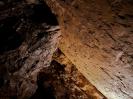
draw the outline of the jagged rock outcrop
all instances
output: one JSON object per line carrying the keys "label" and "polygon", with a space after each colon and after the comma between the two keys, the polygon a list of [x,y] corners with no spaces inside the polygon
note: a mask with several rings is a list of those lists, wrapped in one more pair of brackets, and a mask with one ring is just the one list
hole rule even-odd
{"label": "jagged rock outcrop", "polygon": [[[22,99],[31,98],[33,99],[40,87],[50,90],[50,94],[52,98],[60,98],[62,97],[67,98],[66,93],[72,93],[72,95],[68,95],[73,98],[80,98],[80,96],[76,95],[77,90],[81,94],[81,99],[84,97],[91,98],[106,98],[102,95],[104,95],[109,99],[133,99],[133,0],[26,0],[22,1],[18,0],[8,0],[6,1],[2,0],[0,3],[0,47],[0,98],[15,98]],[[94,85],[92,89],[94,88],[93,93],[87,93],[92,90],[86,91],[86,87],[78,86],[78,80],[84,80],[85,78],[81,79],[77,79],[79,78],[77,70],[72,71],[72,74],[61,72],[65,69],[69,69],[73,64],[77,67],[84,76]],[[68,65],[68,68],[61,67],[61,70],[58,71],[58,66],[62,66],[58,59],[53,61],[52,60],[53,54],[57,48],[58,40],[60,36],[60,31],[62,39],[61,39],[59,44],[59,48],[72,63]],[[71,78],[76,84],[70,83],[71,89],[68,83]],[[86,81],[82,85],[87,84],[89,86],[93,86]],[[61,85],[61,81],[67,81],[64,82],[65,86]],[[49,74],[52,79],[46,79]],[[54,87],[57,92],[52,93]],[[37,80],[39,75],[43,76]],[[69,72],[71,71],[66,70],[65,72]],[[59,21],[57,23],[56,17]],[[70,76],[75,73],[73,77]],[[56,80],[52,81],[54,77]],[[73,84],[76,88],[72,87]],[[41,85],[39,80],[40,80],[41,78]],[[100,92],[95,89],[97,88]],[[51,65],[51,67],[47,67]]]}
{"label": "jagged rock outcrop", "polygon": [[41,71],[38,76],[38,88],[35,93],[31,98],[32,99],[106,99],[89,81],[78,71],[75,65],[73,65],[71,61],[58,49],[54,54],[53,57],[53,59],[50,66],[41,70]]}
{"label": "jagged rock outcrop", "polygon": [[46,5],[44,1],[38,0],[28,0],[24,1],[14,0],[9,0],[7,1],[0,1],[0,33],[1,31],[0,38],[0,99],[45,99],[43,98],[50,99],[90,99],[88,98],[95,99],[106,99],[104,95],[97,90],[76,68],[72,63],[59,49],[57,50],[58,45],[60,37],[61,37],[60,28],[56,19],[56,16],[51,12],[50,8]]}
{"label": "jagged rock outcrop", "polygon": [[28,4],[22,1],[18,1],[14,2],[14,1],[5,2],[3,1],[4,6],[0,8],[0,23],[1,21],[0,30],[1,34],[0,35],[0,99],[16,98],[19,99],[29,99],[35,92],[38,86],[37,85],[37,76],[40,71],[44,68],[50,66],[52,59],[53,54],[57,48],[58,41],[60,36],[60,29],[57,21],[55,15],[51,13],[51,11],[48,6],[41,2],[37,4]]}
{"label": "jagged rock outcrop", "polygon": [[62,39],[60,43],[60,47],[64,54],[71,60],[73,64],[77,66],[77,67],[91,83],[97,87],[107,98],[112,99],[133,99],[133,1],[131,0],[44,0],[51,8],[54,13],[58,16],[59,23],[61,27],[62,35]]}

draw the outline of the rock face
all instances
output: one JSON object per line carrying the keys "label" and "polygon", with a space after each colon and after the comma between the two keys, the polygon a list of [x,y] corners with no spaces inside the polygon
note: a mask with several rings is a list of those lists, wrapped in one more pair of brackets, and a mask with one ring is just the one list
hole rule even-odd
{"label": "rock face", "polygon": [[14,0],[9,0],[7,1],[0,1],[0,59],[0,99],[106,99],[104,95],[97,90],[76,68],[72,63],[59,49],[57,50],[58,45],[61,33],[60,32],[60,28],[56,19],[56,17],[51,11],[44,1],[38,0],[28,0],[24,1]]}
{"label": "rock face", "polygon": [[89,83],[87,79],[77,70],[75,65],[73,65],[71,61],[58,49],[54,54],[53,57],[53,59],[50,66],[42,69],[38,76],[38,88],[35,93],[31,98],[32,99],[107,99],[90,83]]}
{"label": "rock face", "polygon": [[59,23],[61,27],[62,33],[62,39],[60,43],[60,48],[67,57],[71,60],[73,64],[77,66],[77,67],[91,83],[97,87],[107,98],[112,99],[133,99],[133,1],[131,0],[44,0],[51,8],[58,17]]}
{"label": "rock face", "polygon": [[14,98],[23,99],[27,99],[34,94],[37,88],[37,76],[40,71],[45,67],[49,67],[52,60],[52,58],[53,54],[57,48],[57,46],[60,34],[60,30],[55,15],[51,13],[50,9],[44,3],[32,4],[28,4],[24,2],[17,2],[11,1],[13,2],[4,2],[5,4],[5,8],[1,7],[0,16],[0,23],[1,21],[0,30],[0,82],[0,99],[6,99],[6,97]]}
{"label": "rock face", "polygon": [[[0,98],[9,99],[9,98],[28,99],[31,97],[31,99],[40,98],[39,94],[44,95],[43,99],[44,98],[53,99],[57,98],[58,99],[104,99],[104,95],[109,99],[133,99],[133,0],[22,0],[8,0],[6,1],[2,0],[0,3],[0,72]],[[65,54],[57,57],[52,59],[53,54],[58,47]],[[62,33],[60,42],[58,46],[58,42],[61,33]],[[88,80],[88,81],[81,75],[83,74]],[[63,62],[67,60],[68,64]],[[63,56],[63,60],[59,59]],[[57,23],[56,17],[59,21]],[[76,66],[78,70],[74,67]],[[79,69],[81,73],[78,72]],[[91,83],[94,85],[93,87]]]}

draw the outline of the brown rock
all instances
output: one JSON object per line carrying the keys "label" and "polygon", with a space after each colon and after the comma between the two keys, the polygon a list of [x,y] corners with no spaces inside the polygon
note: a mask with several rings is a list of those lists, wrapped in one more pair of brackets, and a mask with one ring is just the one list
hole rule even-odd
{"label": "brown rock", "polygon": [[90,82],[98,88],[107,98],[112,99],[133,99],[133,72],[132,68],[133,64],[133,57],[132,59],[133,51],[133,4],[132,0],[76,0],[72,0],[71,3],[67,3],[67,1],[55,0],[44,0],[58,16],[58,19],[61,27],[62,35],[62,39],[60,43],[60,47],[64,54],[71,60],[73,64],[77,66],[77,67]]}

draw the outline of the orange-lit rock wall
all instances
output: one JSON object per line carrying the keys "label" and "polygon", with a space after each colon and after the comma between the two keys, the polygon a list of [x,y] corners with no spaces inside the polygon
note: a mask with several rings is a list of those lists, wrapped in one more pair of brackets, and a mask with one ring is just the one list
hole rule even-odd
{"label": "orange-lit rock wall", "polygon": [[62,32],[62,39],[60,42],[60,48],[64,53],[77,67],[91,83],[109,99],[133,99],[133,1],[131,0],[44,0],[51,8],[56,15],[60,23],[61,28]]}

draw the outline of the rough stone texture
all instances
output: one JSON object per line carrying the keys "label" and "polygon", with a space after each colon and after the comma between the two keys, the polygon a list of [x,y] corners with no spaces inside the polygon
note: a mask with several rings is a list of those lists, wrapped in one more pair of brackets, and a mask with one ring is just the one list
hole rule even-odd
{"label": "rough stone texture", "polygon": [[1,22],[0,29],[0,33],[1,31],[0,38],[0,99],[6,99],[11,98],[16,99],[27,99],[34,94],[38,86],[37,85],[37,76],[40,71],[45,67],[51,66],[50,65],[53,54],[57,48],[57,46],[60,34],[60,30],[55,16],[51,12],[49,8],[43,3],[39,2],[41,3],[31,5],[24,2],[19,1],[13,2],[15,1],[11,1],[7,2],[3,2],[6,4],[3,9],[0,5],[0,24]]}
{"label": "rough stone texture", "polygon": [[52,61],[50,66],[48,67],[46,67],[42,70],[41,71],[38,76],[38,88],[35,93],[31,98],[32,99],[106,99],[92,84],[88,82],[88,81],[76,68],[66,56],[59,50],[58,50],[54,53],[53,57],[53,61]]}
{"label": "rough stone texture", "polygon": [[26,1],[18,0],[10,0],[4,1],[0,1],[0,99],[107,99],[80,73],[72,63],[59,49],[57,50],[58,45],[61,33],[60,32],[60,28],[56,19],[56,16],[52,13],[50,9],[43,1],[39,0],[24,0]]}
{"label": "rough stone texture", "polygon": [[58,17],[62,32],[62,39],[60,43],[60,47],[64,54],[71,60],[73,64],[77,66],[77,67],[91,83],[97,87],[107,98],[112,99],[133,99],[133,1],[131,0],[43,0],[50,6],[53,11]]}

